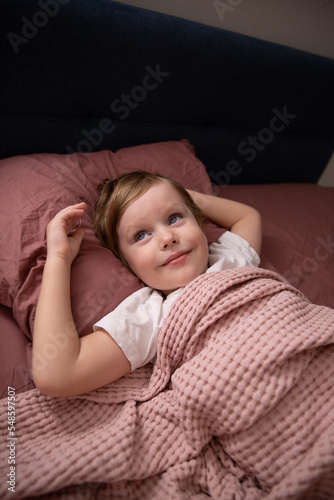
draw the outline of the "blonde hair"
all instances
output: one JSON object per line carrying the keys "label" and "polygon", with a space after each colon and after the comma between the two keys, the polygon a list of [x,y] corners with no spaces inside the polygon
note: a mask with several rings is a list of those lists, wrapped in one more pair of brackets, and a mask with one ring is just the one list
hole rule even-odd
{"label": "blonde hair", "polygon": [[113,180],[107,179],[100,185],[100,195],[95,204],[94,209],[94,229],[97,236],[103,246],[111,250],[117,258],[119,258],[128,269],[129,267],[121,252],[119,242],[117,227],[119,221],[126,208],[142,195],[154,184],[158,182],[168,182],[178,193],[195,218],[199,226],[203,229],[203,224],[201,210],[195,203],[187,191],[175,180],[159,174],[154,174],[144,171],[135,171],[121,175],[118,179]]}

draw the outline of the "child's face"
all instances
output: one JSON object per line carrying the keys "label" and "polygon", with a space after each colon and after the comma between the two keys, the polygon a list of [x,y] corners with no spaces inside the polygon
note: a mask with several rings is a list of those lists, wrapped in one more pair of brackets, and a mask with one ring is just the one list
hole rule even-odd
{"label": "child's face", "polygon": [[178,288],[182,287],[198,276],[206,271],[208,260],[208,243],[205,235],[197,223],[193,215],[177,191],[167,182],[162,181],[155,184],[125,210],[118,224],[118,233],[121,252],[132,270],[145,284],[167,295]]}

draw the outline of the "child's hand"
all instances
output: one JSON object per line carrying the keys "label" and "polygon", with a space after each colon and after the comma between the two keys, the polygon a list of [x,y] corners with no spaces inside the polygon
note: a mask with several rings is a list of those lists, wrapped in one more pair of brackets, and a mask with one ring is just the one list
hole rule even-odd
{"label": "child's hand", "polygon": [[88,206],[83,202],[78,204],[70,206],[62,210],[52,219],[47,228],[47,254],[48,258],[55,257],[59,257],[67,261],[71,264],[79,251],[84,234],[84,229],[80,228],[80,227],[71,232],[76,223],[78,223],[83,215]]}

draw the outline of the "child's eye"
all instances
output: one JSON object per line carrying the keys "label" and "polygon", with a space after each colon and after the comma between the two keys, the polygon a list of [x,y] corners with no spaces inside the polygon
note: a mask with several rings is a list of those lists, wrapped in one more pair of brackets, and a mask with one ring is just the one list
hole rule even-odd
{"label": "child's eye", "polygon": [[182,217],[179,215],[172,215],[169,219],[169,223],[170,225],[174,224],[179,221]]}
{"label": "child's eye", "polygon": [[138,233],[137,233],[135,237],[135,241],[141,241],[145,239],[149,234],[148,232],[142,231]]}

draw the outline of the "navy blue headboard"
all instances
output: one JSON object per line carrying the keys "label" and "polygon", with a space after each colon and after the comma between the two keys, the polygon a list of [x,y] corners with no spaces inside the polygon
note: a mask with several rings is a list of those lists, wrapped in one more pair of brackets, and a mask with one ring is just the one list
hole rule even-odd
{"label": "navy blue headboard", "polygon": [[334,61],[278,45],[222,30],[106,0],[2,0],[0,4],[1,60],[0,106],[1,128],[0,157],[42,152],[66,153],[76,151],[116,150],[121,147],[174,139],[188,138],[195,146],[197,155],[205,164],[213,183],[316,182],[333,151],[334,137]]}

